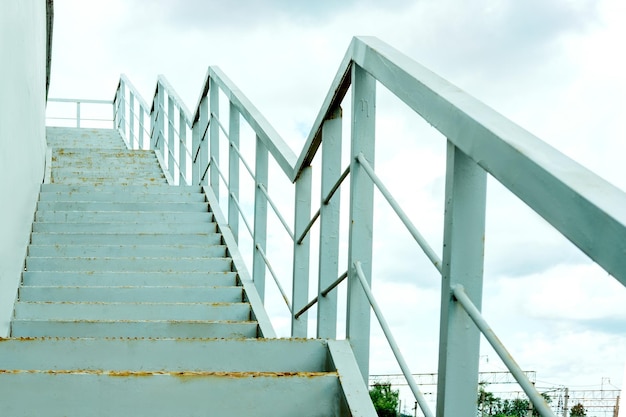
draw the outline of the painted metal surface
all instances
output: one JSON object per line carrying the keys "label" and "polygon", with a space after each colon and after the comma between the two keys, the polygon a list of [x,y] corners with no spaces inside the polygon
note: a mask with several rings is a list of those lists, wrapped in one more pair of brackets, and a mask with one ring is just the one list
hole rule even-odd
{"label": "painted metal surface", "polygon": [[376,80],[361,67],[352,66],[352,119],[350,193],[348,249],[348,280],[346,336],[350,341],[364,381],[368,381],[369,373],[370,314],[370,304],[358,281],[354,264],[357,261],[361,262],[364,274],[367,278],[367,284],[371,286],[373,233],[373,217],[374,185],[355,158],[362,153],[374,167],[375,143],[374,144],[375,123]]}
{"label": "painted metal surface", "polygon": [[[268,204],[277,209],[271,201],[267,167],[270,156],[277,162],[283,173],[296,186],[293,275],[293,335],[306,335],[306,309],[318,302],[318,335],[333,337],[334,303],[326,298],[339,283],[333,257],[320,261],[317,297],[307,304],[308,278],[304,266],[310,264],[307,246],[311,227],[321,217],[320,248],[333,252],[334,235],[332,195],[350,173],[349,266],[347,331],[363,380],[367,380],[369,347],[369,301],[355,278],[354,261],[361,261],[365,279],[371,278],[372,238],[372,198],[374,186],[378,187],[437,269],[443,273],[442,285],[439,389],[441,393],[436,414],[442,417],[462,415],[475,405],[479,334],[467,312],[451,294],[455,285],[462,285],[473,305],[479,310],[482,289],[485,178],[490,173],[622,283],[626,285],[626,217],[621,209],[626,203],[626,195],[460,90],[374,37],[353,38],[300,155],[296,156],[258,110],[218,67],[208,69],[194,114],[181,110],[193,135],[189,161],[192,165],[192,184],[209,184],[217,191],[220,174],[229,188],[228,217],[233,220],[229,246],[236,246],[239,230],[239,163],[243,164],[255,181],[255,207],[254,232],[246,218],[242,217],[254,240],[253,272],[246,285],[257,285],[257,302],[261,303],[265,289],[266,253]],[[448,157],[444,249],[441,259],[415,228],[375,173],[374,161],[375,82],[383,85],[448,138]],[[340,146],[332,150],[332,137],[340,138],[339,106],[351,86],[352,90],[352,112],[350,166],[330,189],[339,172]],[[310,220],[310,166],[320,146],[322,150],[322,206]],[[254,172],[239,151],[239,119],[251,127],[257,139]],[[153,140],[159,137],[163,114],[159,90],[180,102],[172,87],[159,78],[152,108]],[[220,171],[218,136],[220,128],[230,144],[228,182]],[[228,132],[219,118],[218,90],[229,100],[230,118]],[[220,226],[225,236],[229,226],[224,220]],[[165,160],[161,150],[157,150],[157,160]],[[102,235],[100,225],[89,226]],[[285,228],[289,230],[282,214],[278,214]],[[329,156],[324,156],[327,141]],[[181,101],[177,108],[185,109]],[[123,88],[117,94],[126,94]]]}
{"label": "painted metal surface", "polygon": [[440,326],[437,409],[437,416],[463,415],[476,404],[476,394],[478,390],[478,371],[480,347],[480,333],[461,306],[454,302],[450,290],[454,285],[461,284],[467,288],[467,293],[477,308],[481,309],[483,277],[484,240],[485,234],[486,174],[484,170],[475,164],[452,143],[448,143],[446,173],[444,232],[442,279],[441,283]]}

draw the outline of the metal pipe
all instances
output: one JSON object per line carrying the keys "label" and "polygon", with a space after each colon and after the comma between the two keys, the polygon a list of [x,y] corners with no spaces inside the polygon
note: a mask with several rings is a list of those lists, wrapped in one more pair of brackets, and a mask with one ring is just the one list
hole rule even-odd
{"label": "metal pipe", "polygon": [[241,154],[240,150],[239,149],[236,145],[231,142],[230,141],[230,146],[234,149],[238,156],[240,160],[241,161],[253,180],[256,180],[255,175],[254,173]]}
{"label": "metal pipe", "polygon": [[292,307],[290,302],[286,294],[275,273],[270,263],[261,247],[257,243],[256,248],[257,250],[265,262],[266,266],[274,280],[291,314],[292,312]]}
{"label": "metal pipe", "polygon": [[[331,189],[328,194],[323,200],[323,204],[326,205],[329,203],[333,196],[347,176],[350,171],[350,165],[344,171],[340,177]],[[316,221],[319,217],[321,213],[321,207],[313,217],[297,241],[297,244],[301,244],[304,239]]]}
{"label": "metal pipe", "polygon": [[213,118],[217,123],[219,127],[222,131],[228,140],[230,141],[229,134],[224,127],[215,113],[212,112],[211,114],[211,118]]}
{"label": "metal pipe", "polygon": [[219,166],[213,156],[211,156],[211,160],[214,164],[214,166],[216,169],[218,173],[218,174],[228,189],[229,187],[227,179],[225,177],[219,168]]}
{"label": "metal pipe", "polygon": [[536,388],[513,358],[479,311],[466,294],[463,285],[458,284],[451,288],[455,299],[456,299],[489,342],[493,348],[527,395],[532,403],[543,417],[556,417]]}
{"label": "metal pipe", "polygon": [[384,333],[409,386],[425,417],[435,417],[429,408],[425,398],[414,379],[400,351],[388,325],[368,285],[362,269],[360,260],[353,263],[356,270],[356,275],[366,295]]}
{"label": "metal pipe", "polygon": [[362,153],[359,153],[356,158],[357,160],[368,174],[381,193],[389,203],[400,219],[427,256],[431,262],[440,273],[442,273],[441,260],[425,239],[419,232],[409,219],[405,212],[401,208],[397,202],[373,170],[371,166]]}
{"label": "metal pipe", "polygon": [[232,197],[233,201],[234,202],[249,233],[252,238],[253,233],[252,229],[249,224],[241,209],[241,208],[237,199],[231,191],[230,196]]}
{"label": "metal pipe", "polygon": [[[342,274],[342,275],[323,291],[320,294],[324,297],[331,291],[336,287],[349,275],[347,271]],[[294,318],[297,319],[304,313],[314,305],[318,302],[318,296],[316,296],[306,305],[294,315]]]}
{"label": "metal pipe", "polygon": [[276,215],[279,220],[293,241],[294,239],[294,235],[292,231],[280,213],[278,209],[271,198],[270,197],[267,190],[263,184],[258,184],[258,186],[265,196],[268,202],[272,208]]}

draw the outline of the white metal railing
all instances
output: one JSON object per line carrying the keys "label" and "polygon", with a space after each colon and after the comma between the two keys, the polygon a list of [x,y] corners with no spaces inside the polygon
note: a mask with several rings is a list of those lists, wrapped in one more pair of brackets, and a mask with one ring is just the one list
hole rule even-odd
{"label": "white metal railing", "polygon": [[[440,328],[437,416],[466,415],[476,407],[480,333],[485,335],[542,416],[555,416],[532,384],[508,354],[480,313],[483,281],[483,247],[487,173],[494,177],[620,282],[626,286],[626,195],[518,126],[376,38],[353,38],[302,151],[298,157],[255,107],[218,67],[209,67],[194,114],[190,113],[164,78],[159,76],[150,112],[150,147],[157,151],[173,183],[209,185],[218,200],[221,181],[227,188],[228,225],[235,239],[239,239],[239,218],[243,219],[252,241],[252,274],[259,296],[264,299],[266,270],[273,276],[290,311],[292,337],[307,337],[308,308],[317,304],[317,338],[336,338],[337,286],[348,279],[346,331],[365,382],[369,374],[370,310],[372,307],[425,416],[432,415],[409,371],[371,291],[373,200],[375,186],[381,192],[443,279]],[[376,174],[374,143],[377,81],[447,138],[447,155],[443,253],[441,257],[429,245]],[[291,301],[286,294],[267,254],[268,209],[274,210],[293,243]],[[270,154],[286,178],[294,184],[293,228],[269,196],[268,166]],[[116,125],[134,144],[134,117],[127,109],[139,97],[123,75],[115,97]],[[342,184],[349,190],[348,272],[338,275],[339,192]],[[349,167],[341,169],[342,101],[351,89],[351,146]],[[319,221],[318,294],[309,301],[311,227]],[[254,222],[248,221],[239,201],[241,164],[254,182]],[[240,122],[242,118],[256,135],[253,167],[243,156],[240,147]],[[312,216],[312,162],[321,146],[321,193],[319,210]],[[220,133],[228,143],[228,172],[220,166]],[[228,99],[228,127],[220,118],[220,94]],[[470,318],[477,326],[464,325]],[[149,108],[141,103],[141,115]],[[191,145],[186,131],[191,131]]]}
{"label": "white metal railing", "polygon": [[[75,112],[61,116],[46,115],[47,124],[52,124],[56,121],[73,121],[74,128],[82,128],[81,122],[98,122],[112,125],[115,115],[110,118],[94,117],[87,117],[81,116],[81,105],[86,104],[105,108],[107,107],[111,108],[112,102],[107,100],[79,99],[55,98],[49,98],[46,100],[50,103],[75,103]],[[68,112],[63,112],[64,114]]]}

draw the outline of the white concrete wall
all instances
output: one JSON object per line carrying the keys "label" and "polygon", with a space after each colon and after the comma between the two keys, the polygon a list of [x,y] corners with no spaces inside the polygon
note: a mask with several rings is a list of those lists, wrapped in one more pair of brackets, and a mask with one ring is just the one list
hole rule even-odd
{"label": "white concrete wall", "polygon": [[45,160],[45,91],[46,69],[46,0],[0,0],[0,337],[7,335],[17,289],[23,268],[39,187],[43,179]]}

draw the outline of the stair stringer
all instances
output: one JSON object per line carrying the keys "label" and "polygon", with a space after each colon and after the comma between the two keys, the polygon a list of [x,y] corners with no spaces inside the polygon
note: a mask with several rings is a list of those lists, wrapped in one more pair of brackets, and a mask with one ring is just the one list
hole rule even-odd
{"label": "stair stringer", "polygon": [[248,271],[233,234],[228,224],[221,211],[217,197],[211,188],[207,186],[203,186],[202,191],[205,195],[214,216],[214,219],[230,254],[234,267],[237,272],[246,296],[256,320],[258,323],[259,337],[270,338],[276,338],[276,334],[259,295],[255,285]]}

